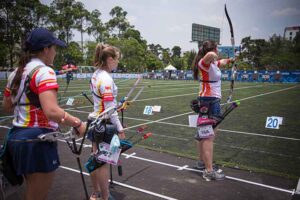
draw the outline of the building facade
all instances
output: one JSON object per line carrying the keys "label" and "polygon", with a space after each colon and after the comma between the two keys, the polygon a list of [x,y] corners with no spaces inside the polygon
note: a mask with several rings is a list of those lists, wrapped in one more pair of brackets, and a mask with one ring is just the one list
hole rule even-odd
{"label": "building facade", "polygon": [[284,32],[284,38],[287,40],[292,41],[296,36],[296,35],[300,30],[300,26],[295,26],[291,27],[285,27]]}

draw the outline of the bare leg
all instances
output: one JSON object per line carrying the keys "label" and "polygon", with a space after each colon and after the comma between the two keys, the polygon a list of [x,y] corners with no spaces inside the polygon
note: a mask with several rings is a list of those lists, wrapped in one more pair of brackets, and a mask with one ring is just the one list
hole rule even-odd
{"label": "bare leg", "polygon": [[53,171],[54,172],[44,173],[34,173],[26,176],[25,199],[26,200],[45,200],[47,196],[47,194],[52,184],[54,178],[55,172]]}
{"label": "bare leg", "polygon": [[109,177],[109,166],[110,165],[106,164],[101,167],[97,169],[97,176],[101,190],[101,195],[104,200],[107,200],[109,196],[109,181],[108,183]]}
{"label": "bare leg", "polygon": [[203,160],[205,164],[206,170],[210,172],[211,171],[213,170],[212,166],[213,154],[213,142],[214,138],[212,136],[211,138],[205,139],[204,139],[201,141],[202,145]]}
{"label": "bare leg", "polygon": [[93,171],[90,175],[92,183],[93,191],[92,193],[94,194],[95,193],[100,192],[100,187],[98,183],[98,178],[97,173],[98,175],[97,170],[96,170],[94,171]]}
{"label": "bare leg", "polygon": [[202,154],[203,156],[202,151],[202,145],[201,141],[198,141],[197,139],[197,143],[196,146],[197,144],[198,154],[198,160],[203,161],[203,157]]}
{"label": "bare leg", "polygon": [[[93,191],[92,193],[94,194],[95,193],[100,192],[100,185],[98,179],[98,168],[97,170],[93,171],[90,175],[92,183]],[[97,150],[97,148],[96,143],[93,143],[92,146],[92,151],[94,154]]]}

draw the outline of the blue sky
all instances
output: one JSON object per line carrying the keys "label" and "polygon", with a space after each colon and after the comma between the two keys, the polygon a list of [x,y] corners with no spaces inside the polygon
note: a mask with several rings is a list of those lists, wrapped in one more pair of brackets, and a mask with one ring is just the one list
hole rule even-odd
{"label": "blue sky", "polygon": [[[230,33],[228,23],[224,13],[224,3],[226,3],[229,14],[233,24],[236,44],[239,44],[242,38],[249,36],[254,39],[269,39],[274,33],[278,35],[283,35],[285,26],[300,26],[300,0],[202,0],[80,0],[89,11],[97,9],[102,13],[101,17],[102,21],[106,22],[110,19],[109,12],[114,6],[119,6],[128,12],[127,18],[136,29],[140,31],[142,36],[149,43],[160,44],[165,48],[171,48],[176,45],[180,46],[184,52],[193,49],[197,49],[197,43],[191,43],[191,29],[192,23],[196,23],[221,28],[221,37],[220,42],[224,45],[230,45]],[[53,0],[41,0],[42,3],[49,4]],[[74,40],[80,40],[79,34],[75,33]],[[93,38],[86,35],[84,40],[92,40]]]}

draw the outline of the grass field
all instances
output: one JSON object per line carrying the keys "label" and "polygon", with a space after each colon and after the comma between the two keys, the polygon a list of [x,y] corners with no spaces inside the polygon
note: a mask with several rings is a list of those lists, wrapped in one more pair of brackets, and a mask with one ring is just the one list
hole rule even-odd
{"label": "grass field", "polygon": [[[222,123],[218,134],[215,141],[215,145],[214,160],[219,164],[271,174],[294,178],[300,177],[300,133],[299,129],[300,121],[300,109],[299,105],[300,91],[299,84],[245,83],[247,82],[236,82],[234,90],[233,100],[240,100],[240,106],[229,115]],[[144,90],[136,101],[132,103],[124,113],[124,121],[128,126],[126,132],[128,136],[135,133],[136,128],[146,123],[149,131],[153,132],[153,137],[140,144],[141,146],[159,151],[172,153],[181,156],[190,157],[196,159],[197,154],[193,137],[196,129],[188,127],[188,115],[194,114],[190,108],[190,100],[197,98],[198,88],[198,83],[193,81],[161,80],[149,80],[145,79],[140,83],[138,87],[132,95],[133,97],[143,85],[145,86]],[[75,96],[75,106],[64,106],[71,113],[85,120],[92,107],[88,101],[79,94],[83,91],[90,95],[88,80],[72,80],[62,100],[65,104],[67,97]],[[135,81],[131,80],[120,79],[115,81],[119,89],[119,98],[125,96]],[[278,116],[283,117],[283,123],[278,130],[265,128],[266,120],[270,116]],[[143,115],[143,110],[146,105],[162,105],[162,112],[151,115]],[[229,90],[229,82],[223,82],[222,86],[223,102],[226,100]],[[0,118],[0,125],[6,125],[10,126],[11,118]],[[64,80],[59,80],[61,86],[59,95],[62,95],[66,85]],[[0,81],[0,88],[4,88],[5,81]],[[1,116],[8,116],[8,113],[4,113],[1,108]]]}

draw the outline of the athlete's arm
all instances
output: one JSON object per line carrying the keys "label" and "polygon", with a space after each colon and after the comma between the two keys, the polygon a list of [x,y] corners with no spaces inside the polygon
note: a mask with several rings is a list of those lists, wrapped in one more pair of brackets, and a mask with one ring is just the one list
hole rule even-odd
{"label": "athlete's arm", "polygon": [[216,60],[217,60],[218,56],[215,52],[211,51],[207,53],[206,54],[203,58],[202,61],[205,65],[210,65],[210,63]]}
{"label": "athlete's arm", "polygon": [[2,104],[4,111],[9,112],[9,113],[13,112],[14,108],[14,106],[11,100],[11,97],[10,96],[6,97],[8,96],[4,96]]}
{"label": "athlete's arm", "polygon": [[222,59],[218,61],[219,63],[219,67],[222,67],[235,61],[234,60],[233,58],[229,58],[227,59]]}
{"label": "athlete's arm", "polygon": [[81,120],[78,118],[71,115],[66,112],[61,108],[59,106],[57,102],[57,92],[54,88],[53,90],[47,90],[39,94],[39,98],[42,109],[44,113],[48,119],[55,122],[64,124],[68,126],[77,127],[79,125],[78,130],[81,135],[85,132],[86,125],[84,124],[83,123],[80,127]]}

